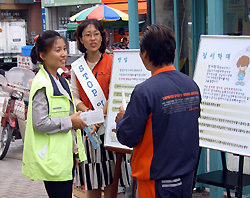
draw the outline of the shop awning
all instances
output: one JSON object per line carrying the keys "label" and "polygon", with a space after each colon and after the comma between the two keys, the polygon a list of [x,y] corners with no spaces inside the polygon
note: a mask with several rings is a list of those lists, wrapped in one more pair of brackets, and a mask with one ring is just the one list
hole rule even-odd
{"label": "shop awning", "polygon": [[[124,12],[128,14],[128,3],[106,3],[105,5],[109,6],[109,7],[117,9]],[[141,14],[146,14],[147,12],[147,3],[145,2],[138,2],[138,13]]]}
{"label": "shop awning", "polygon": [[77,23],[68,23],[67,26],[67,31],[75,31],[77,28],[79,24]]}

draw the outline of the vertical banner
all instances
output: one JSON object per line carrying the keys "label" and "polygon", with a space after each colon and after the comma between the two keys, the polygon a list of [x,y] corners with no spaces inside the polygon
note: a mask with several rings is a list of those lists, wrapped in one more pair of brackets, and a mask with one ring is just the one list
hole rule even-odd
{"label": "vertical banner", "polygon": [[45,31],[46,29],[46,17],[45,8],[42,8],[42,30]]}
{"label": "vertical banner", "polygon": [[112,72],[111,77],[109,95],[109,99],[107,117],[107,123],[105,135],[105,142],[104,146],[115,147],[113,148],[131,149],[119,143],[116,137],[116,128],[115,117],[119,111],[119,107],[123,105],[122,95],[126,95],[125,96],[126,103],[128,103],[130,99],[131,94],[135,86],[140,83],[144,81],[151,76],[151,72],[147,71],[140,58],[139,53],[139,49],[137,50],[120,50],[114,51],[113,60]]}
{"label": "vertical banner", "polygon": [[200,146],[222,151],[233,153],[246,156],[250,156],[250,74],[250,70],[249,66],[250,62],[250,36],[214,36],[205,35],[201,36],[195,71],[194,79],[200,88],[202,96],[201,111],[199,122]]}

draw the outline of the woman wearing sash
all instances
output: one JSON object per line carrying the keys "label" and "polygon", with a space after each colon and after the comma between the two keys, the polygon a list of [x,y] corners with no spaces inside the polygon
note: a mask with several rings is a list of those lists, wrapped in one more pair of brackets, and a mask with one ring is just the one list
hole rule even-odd
{"label": "woman wearing sash", "polygon": [[[93,75],[100,86],[105,97],[105,101],[108,100],[112,61],[112,56],[105,53],[106,45],[106,35],[101,22],[95,19],[87,19],[80,24],[74,34],[77,44],[78,49],[83,53],[88,66],[92,72],[87,75]],[[81,171],[80,178],[82,175],[82,183],[87,191],[90,198],[101,198],[101,189],[103,186],[105,198],[111,197],[111,185],[113,181],[113,177],[115,166],[116,157],[114,152],[105,150],[103,143],[99,147],[95,150],[90,141],[84,135],[83,140],[87,156],[87,160],[80,164]],[[82,87],[73,70],[72,69],[71,78],[71,86],[76,108],[81,111],[90,111],[94,109],[91,103],[91,97],[88,98],[84,90],[86,87]],[[126,156],[124,155],[122,163],[119,185],[124,187],[128,187],[130,183],[130,179],[127,168]],[[96,131],[102,141],[104,143],[104,135],[105,129],[103,125],[93,125],[93,132]],[[107,112],[107,102],[102,109],[105,116]]]}

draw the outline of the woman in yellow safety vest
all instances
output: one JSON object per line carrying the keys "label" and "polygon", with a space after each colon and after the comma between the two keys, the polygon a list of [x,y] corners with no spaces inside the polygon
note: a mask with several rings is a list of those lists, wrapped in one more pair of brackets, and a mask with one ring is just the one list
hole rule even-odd
{"label": "woman in yellow safety vest", "polygon": [[44,181],[45,188],[50,198],[72,198],[73,171],[74,167],[74,159],[77,154],[82,162],[86,158],[80,130],[88,125],[79,117],[80,111],[76,113],[70,88],[68,82],[57,73],[57,69],[65,66],[67,55],[67,51],[65,41],[56,31],[48,30],[40,34],[37,39],[36,43],[31,52],[31,59],[34,64],[39,63],[40,70],[35,77],[32,83],[30,94],[26,129],[23,156],[23,160],[22,173],[32,180],[40,180]]}

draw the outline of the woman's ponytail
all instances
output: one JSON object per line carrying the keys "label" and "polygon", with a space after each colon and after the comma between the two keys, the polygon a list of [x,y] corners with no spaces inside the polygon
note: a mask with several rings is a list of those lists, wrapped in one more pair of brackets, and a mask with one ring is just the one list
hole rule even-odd
{"label": "woman's ponytail", "polygon": [[30,54],[31,60],[33,64],[37,64],[37,60],[38,60],[36,46],[36,44],[32,49]]}

